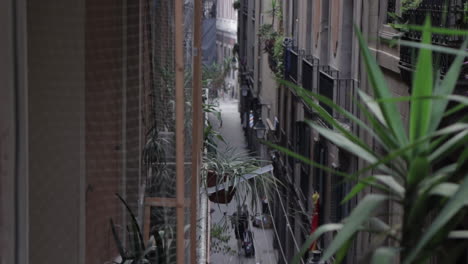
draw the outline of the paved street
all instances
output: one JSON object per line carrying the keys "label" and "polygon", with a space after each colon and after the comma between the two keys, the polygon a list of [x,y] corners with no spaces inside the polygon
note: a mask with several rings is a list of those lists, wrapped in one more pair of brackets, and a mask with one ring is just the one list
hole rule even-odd
{"label": "paved street", "polygon": [[[255,257],[247,258],[244,256],[243,251],[239,256],[237,252],[230,254],[212,253],[210,260],[210,264],[226,264],[230,263],[234,264],[241,263],[250,263],[254,264],[258,263],[267,264],[273,264],[277,263],[277,254],[273,248],[273,230],[253,227],[251,221],[249,221],[250,227],[254,235]],[[234,100],[225,99],[227,100],[220,99],[220,109],[222,112],[222,116],[223,124],[219,131],[230,145],[241,152],[246,152],[246,143],[241,125],[238,110],[237,112],[238,102]],[[224,213],[231,216],[236,210],[237,204],[234,199],[229,205],[221,205],[210,203],[210,205],[213,210],[211,223],[213,224],[222,221]],[[230,226],[231,239],[229,241],[229,247],[237,251],[237,243],[235,239],[233,230]],[[254,213],[251,208],[249,208],[250,214]],[[220,147],[223,148],[223,143],[220,143]],[[257,206],[258,210],[260,210],[261,206]]]}

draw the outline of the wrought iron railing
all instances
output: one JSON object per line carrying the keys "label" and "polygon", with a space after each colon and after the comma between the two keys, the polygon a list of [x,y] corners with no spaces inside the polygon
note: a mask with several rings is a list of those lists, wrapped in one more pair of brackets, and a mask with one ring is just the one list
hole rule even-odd
{"label": "wrought iron railing", "polygon": [[[348,78],[340,78],[340,72],[336,70],[329,66],[319,65],[319,77],[318,90],[319,94],[326,97],[345,110],[351,113],[355,113],[354,105],[353,101],[356,96],[355,93],[357,86],[358,86],[356,81],[352,79]],[[333,110],[333,108],[326,104],[320,101],[319,105],[326,110],[329,114],[342,123],[346,124],[350,123],[348,119],[342,114],[338,112]]]}
{"label": "wrought iron railing", "polygon": [[302,61],[302,87],[307,90],[313,92],[314,86],[314,81],[316,81],[316,71],[317,67],[319,64],[319,59],[309,55],[310,56],[305,56],[305,57]]}
{"label": "wrought iron railing", "polygon": [[[336,88],[335,103],[342,108],[347,111],[351,113],[355,113],[355,108],[354,110],[355,105],[353,101],[356,99],[356,89],[358,85],[356,81],[352,79],[335,79],[336,84]],[[335,111],[334,114],[334,118],[346,124],[350,124],[350,120],[345,116]]]}
{"label": "wrought iron railing", "polygon": [[[332,67],[323,65],[319,65],[319,74],[318,93],[323,96],[324,96],[333,101],[334,99],[334,94],[335,80],[339,78],[339,73],[338,71],[333,69]],[[326,104],[320,101],[319,105],[323,108],[332,116],[333,116],[333,109],[329,106]]]}
{"label": "wrought iron railing", "polygon": [[299,59],[297,47],[295,47],[291,45],[284,45],[284,69],[285,73],[284,75],[286,80],[293,82],[297,84],[298,80],[298,65]]}
{"label": "wrought iron railing", "polygon": [[[423,0],[417,8],[408,10],[402,15],[404,20],[411,24],[422,25],[427,15],[430,14],[432,25],[439,27],[458,29],[468,29],[468,0]],[[400,49],[400,66],[402,69],[402,74],[410,74],[414,70],[416,54],[415,48],[403,46]],[[432,44],[454,48],[459,48],[467,36],[453,36],[433,34],[432,39]],[[443,76],[446,73],[454,59],[454,56],[446,54],[436,53],[434,57],[434,64],[440,71]],[[421,41],[421,32],[417,31],[410,31],[405,33],[403,39],[411,41]],[[462,74],[460,79],[465,79],[464,74]],[[404,79],[410,80],[409,76]]]}

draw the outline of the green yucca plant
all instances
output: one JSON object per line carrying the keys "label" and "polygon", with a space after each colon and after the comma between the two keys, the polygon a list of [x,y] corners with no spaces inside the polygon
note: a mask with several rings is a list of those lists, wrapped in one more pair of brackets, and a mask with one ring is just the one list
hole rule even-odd
{"label": "green yucca plant", "polygon": [[[400,43],[419,48],[418,60],[413,77],[411,97],[394,98],[385,81],[383,74],[371,54],[360,32],[356,29],[363,58],[370,83],[373,89],[373,97],[361,91],[357,91],[361,100],[357,104],[368,121],[368,125],[324,96],[310,92],[286,82],[281,82],[293,88],[297,93],[329,126],[323,126],[319,122],[305,121],[322,136],[339,147],[356,156],[368,164],[364,169],[350,175],[328,168],[279,146],[265,143],[302,161],[353,181],[358,182],[342,202],[347,202],[366,187],[371,187],[379,192],[366,195],[343,222],[322,225],[310,236],[292,262],[297,264],[313,242],[326,232],[338,231],[324,252],[322,259],[327,260],[334,256],[336,264],[341,261],[358,233],[369,232],[373,234],[373,244],[369,251],[368,259],[372,263],[427,263],[431,257],[444,257],[444,263],[453,263],[461,252],[465,252],[468,245],[468,230],[458,230],[466,218],[468,199],[468,116],[466,112],[459,112],[468,105],[468,97],[453,95],[464,59],[468,56],[465,43],[457,50],[431,45],[431,33],[468,36],[468,32],[431,27],[429,18],[423,26],[411,27],[422,31],[422,43]],[[378,151],[342,126],[326,111],[314,101],[321,101],[349,119],[362,130],[366,131],[383,150]],[[450,53],[457,56],[444,78],[434,73],[432,56],[433,51]],[[379,207],[390,201],[400,207],[400,213],[392,215],[400,221],[392,225],[376,216]],[[407,101],[410,105],[410,112],[407,129],[395,103]],[[453,118],[454,113],[458,114],[458,119],[445,126],[441,122],[445,117]],[[458,160],[452,162],[447,158],[457,156]]]}

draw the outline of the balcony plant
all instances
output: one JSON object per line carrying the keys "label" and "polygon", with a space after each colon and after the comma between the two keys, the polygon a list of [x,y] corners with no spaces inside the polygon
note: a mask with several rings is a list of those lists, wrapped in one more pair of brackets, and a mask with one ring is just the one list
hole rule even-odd
{"label": "balcony plant", "polygon": [[120,256],[121,262],[117,263],[124,264],[150,264],[150,256],[156,252],[156,244],[154,240],[150,240],[146,245],[143,241],[143,236],[139,225],[137,221],[135,216],[126,202],[120,195],[116,194],[116,195],[125,207],[130,217],[131,222],[126,228],[128,234],[129,240],[129,247],[125,249],[121,240],[117,232],[117,228],[112,219],[110,219],[111,231]]}
{"label": "balcony plant", "polygon": [[254,171],[260,168],[260,163],[267,163],[259,160],[245,152],[240,152],[234,148],[228,146],[223,150],[218,149],[217,153],[207,153],[204,159],[202,171],[206,184],[206,188],[215,188],[215,192],[209,195],[209,199],[214,203],[227,204],[231,202],[234,196],[239,204],[244,204],[250,195],[252,208],[256,208],[259,197],[266,195],[271,198],[270,193],[277,187],[279,183],[271,173],[260,174],[251,179],[246,179],[244,175],[255,173]]}
{"label": "balcony plant", "polygon": [[235,10],[239,10],[241,6],[241,2],[238,0],[237,0],[233,2],[233,7]]}
{"label": "balcony plant", "polygon": [[[360,99],[358,104],[368,123],[343,109],[327,98],[288,83],[284,83],[296,90],[297,94],[331,126],[324,126],[320,122],[306,121],[310,126],[326,139],[364,161],[368,166],[351,175],[331,169],[281,147],[268,144],[304,162],[349,180],[358,181],[342,203],[348,201],[368,186],[379,192],[366,194],[343,222],[322,225],[308,238],[291,263],[298,263],[311,244],[326,232],[338,232],[333,240],[325,249],[322,260],[327,260],[335,255],[335,263],[340,263],[357,235],[364,232],[372,234],[372,243],[363,261],[367,263],[426,263],[432,258],[439,257],[446,263],[455,263],[460,254],[466,251],[468,235],[466,216],[468,212],[468,114],[460,111],[468,106],[468,97],[453,94],[464,58],[468,55],[466,40],[460,50],[431,46],[431,33],[466,36],[468,32],[431,27],[429,19],[418,29],[422,31],[422,43],[404,43],[420,49],[410,97],[394,98],[379,67],[358,30],[356,29],[363,58],[374,97],[359,90]],[[344,128],[318,104],[314,102],[313,98],[331,107],[351,120],[370,135],[381,148],[375,148]],[[432,49],[457,56],[443,80],[434,70],[432,63]],[[393,203],[400,213],[391,212],[394,224],[388,223],[378,216],[379,208],[385,203]],[[407,101],[411,105],[407,129],[395,103]]]}
{"label": "balcony plant", "polygon": [[[209,199],[213,202],[217,203],[226,204],[230,203],[236,193],[237,187],[241,184],[239,180],[246,174],[250,173],[259,168],[258,166],[259,162],[255,158],[251,157],[246,153],[238,152],[236,149],[228,147],[225,151],[219,151],[215,153],[207,153],[204,159],[203,173],[206,178],[206,188],[214,187],[218,188],[218,186],[228,186],[228,188],[219,189],[213,194],[209,195]],[[244,181],[243,183],[249,183],[249,181]]]}

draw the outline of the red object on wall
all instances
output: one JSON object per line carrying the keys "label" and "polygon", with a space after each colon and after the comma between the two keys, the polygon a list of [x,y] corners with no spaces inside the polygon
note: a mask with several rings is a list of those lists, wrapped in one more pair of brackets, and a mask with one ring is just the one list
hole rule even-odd
{"label": "red object on wall", "polygon": [[[319,225],[319,204],[320,206],[319,194],[316,192],[315,192],[312,197],[314,205],[313,210],[311,222],[311,233],[309,234],[313,234],[315,232]],[[309,249],[311,251],[316,250],[317,248],[317,241],[314,241]]]}

